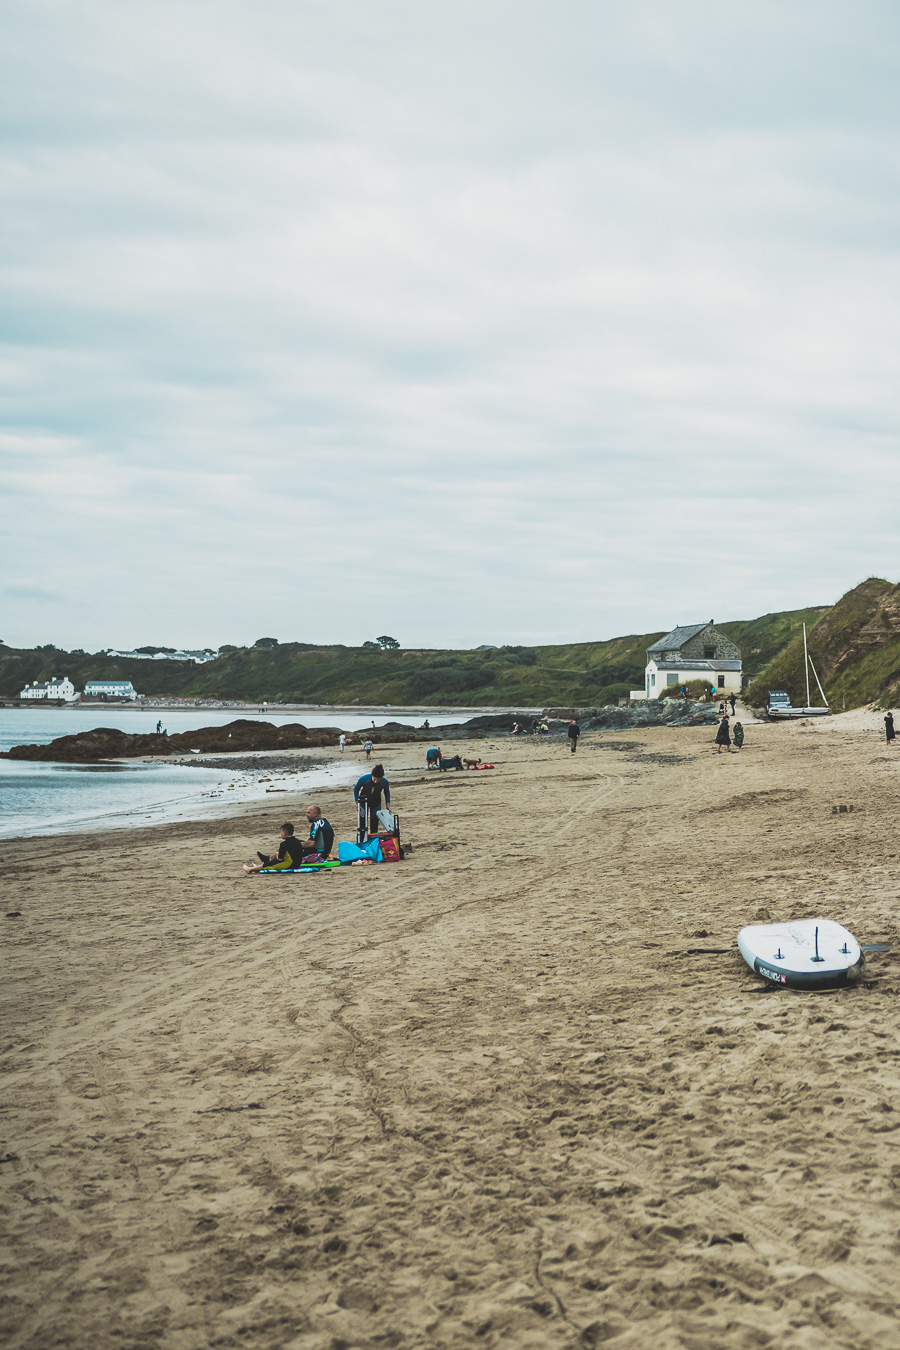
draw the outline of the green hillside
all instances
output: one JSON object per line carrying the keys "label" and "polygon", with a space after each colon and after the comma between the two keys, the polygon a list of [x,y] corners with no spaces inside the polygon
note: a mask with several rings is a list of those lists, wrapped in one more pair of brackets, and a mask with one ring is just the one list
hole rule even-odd
{"label": "green hillside", "polygon": [[[900,702],[900,586],[879,578],[870,578],[846,594],[808,630],[808,648],[831,708],[835,711],[876,703],[889,704]],[[756,676],[747,693],[748,701],[759,706],[765,702],[767,688],[785,688],[796,705],[806,701],[802,636],[797,636]],[[821,702],[812,672],[810,676],[810,692],[813,703]]]}
{"label": "green hillside", "polygon": [[[0,646],[0,698],[16,698],[27,683],[67,675],[80,690],[88,679],[128,679],[146,696],[193,697],[321,703],[423,704],[428,706],[481,705],[521,705],[600,706],[642,686],[646,647],[663,634],[657,632],[586,643],[533,646],[507,646],[489,651],[356,648],[295,642],[243,648],[227,647],[218,659],[202,666],[176,661],[147,661],[63,651],[50,645],[27,651]],[[817,608],[767,615],[756,620],[727,622],[717,625],[743,647],[745,669],[752,675],[794,638],[804,620],[810,625],[825,611]]]}

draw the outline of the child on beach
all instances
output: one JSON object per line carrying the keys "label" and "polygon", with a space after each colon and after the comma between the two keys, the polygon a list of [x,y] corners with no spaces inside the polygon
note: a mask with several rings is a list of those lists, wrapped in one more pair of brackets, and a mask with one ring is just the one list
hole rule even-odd
{"label": "child on beach", "polygon": [[265,868],[281,871],[300,865],[303,853],[303,844],[294,837],[294,827],[292,823],[287,822],[281,826],[281,840],[277,853],[268,856],[258,851],[259,864],[253,865],[243,864],[242,871],[248,875],[259,873]]}
{"label": "child on beach", "polygon": [[740,722],[736,722],[733,729],[733,740],[735,747],[739,750],[742,748],[744,740],[744,728]]}

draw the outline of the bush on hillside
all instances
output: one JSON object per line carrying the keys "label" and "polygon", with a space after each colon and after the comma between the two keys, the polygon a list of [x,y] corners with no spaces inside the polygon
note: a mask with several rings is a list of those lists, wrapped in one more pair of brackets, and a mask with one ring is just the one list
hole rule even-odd
{"label": "bush on hillside", "polygon": [[[687,682],[684,686],[687,690],[689,700],[699,701],[706,698],[711,686],[710,681],[705,679],[696,679]],[[681,682],[677,685],[666,687],[658,695],[662,700],[683,699]],[[724,693],[719,692],[718,697],[724,697]]]}
{"label": "bush on hillside", "polygon": [[436,694],[449,695],[467,692],[484,686],[484,675],[482,671],[458,666],[423,666],[410,677],[407,685],[408,695],[413,699],[420,699]]}
{"label": "bush on hillside", "polygon": [[627,683],[620,682],[607,685],[600,689],[595,697],[597,707],[617,704],[619,699],[628,698],[633,686]]}

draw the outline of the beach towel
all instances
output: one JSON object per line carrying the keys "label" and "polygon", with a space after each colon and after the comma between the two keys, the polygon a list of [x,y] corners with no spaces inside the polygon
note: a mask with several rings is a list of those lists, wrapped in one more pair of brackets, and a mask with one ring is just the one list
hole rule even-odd
{"label": "beach towel", "polygon": [[382,861],[381,847],[379,839],[373,839],[362,845],[347,841],[340,842],[338,846],[338,856],[341,864],[351,863],[357,861],[363,861],[378,862]]}

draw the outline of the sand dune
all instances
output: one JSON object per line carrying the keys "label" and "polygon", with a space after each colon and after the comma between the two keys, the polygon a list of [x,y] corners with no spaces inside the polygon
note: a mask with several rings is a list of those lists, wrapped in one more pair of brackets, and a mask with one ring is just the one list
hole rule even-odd
{"label": "sand dune", "polygon": [[[493,773],[424,774],[421,746],[384,753],[412,856],[402,864],[314,876],[243,878],[240,867],[301,804],[283,796],[269,813],[113,835],[5,844],[5,944],[2,1161],[6,1346],[139,1347],[465,1347],[866,1347],[900,1345],[896,1298],[900,1108],[898,1100],[898,753],[883,747],[877,717],[857,715],[813,725],[752,726],[742,755],[715,755],[709,728],[586,736],[574,758],[562,744],[496,742]],[[688,956],[691,945],[731,945],[744,922],[816,914],[839,918],[864,942],[897,938],[896,950],[871,958],[866,986],[833,993],[766,992],[737,956]],[[320,797],[341,838],[352,834],[347,792]]]}

